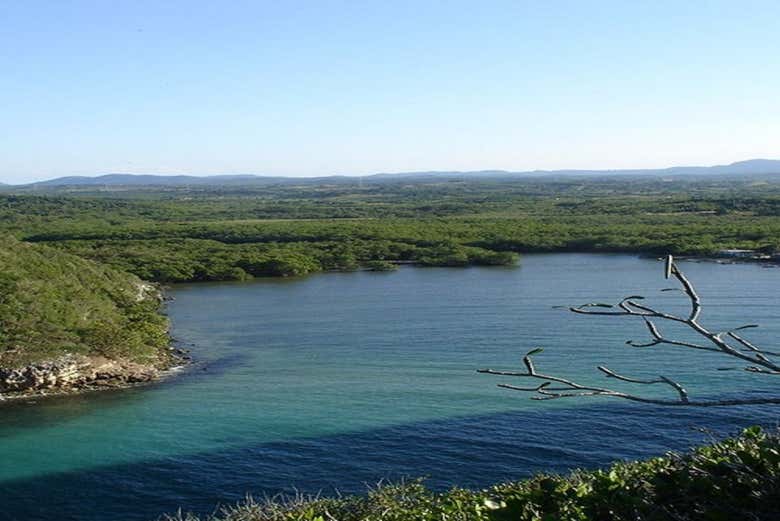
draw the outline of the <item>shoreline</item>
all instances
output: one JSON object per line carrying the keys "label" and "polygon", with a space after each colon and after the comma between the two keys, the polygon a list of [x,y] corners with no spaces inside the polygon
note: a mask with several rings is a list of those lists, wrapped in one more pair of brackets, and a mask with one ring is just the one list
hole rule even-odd
{"label": "shoreline", "polygon": [[765,268],[776,268],[780,267],[780,261],[774,259],[746,257],[734,257],[700,256],[675,256],[675,260],[700,263],[706,262],[725,265],[742,264],[751,264],[758,265]]}
{"label": "shoreline", "polygon": [[[0,404],[51,397],[58,397],[132,388],[158,383],[174,376],[193,363],[188,351],[181,348],[170,346],[169,359],[163,366],[149,365],[109,360],[96,357],[65,355],[59,359],[30,365],[14,370],[0,369],[0,378],[25,379],[18,386],[30,385],[28,387],[10,391],[0,392]],[[96,358],[101,362],[95,363]]]}
{"label": "shoreline", "polygon": [[[52,358],[26,364],[20,367],[0,367],[0,403],[53,396],[62,396],[135,387],[156,383],[175,374],[177,370],[191,364],[192,360],[187,349],[182,348],[171,334],[169,324],[166,328],[167,343],[157,351],[153,360],[145,362],[111,358],[98,354],[75,354],[66,352]],[[165,316],[163,304],[167,299],[165,291],[159,284],[138,279],[135,301],[156,300],[160,306],[157,311],[158,315]]]}
{"label": "shoreline", "polygon": [[[172,337],[166,355],[168,359],[162,365],[148,364],[106,359],[101,357],[66,354],[55,360],[42,362],[15,369],[0,368],[0,390],[11,378],[21,389],[0,392],[0,404],[49,397],[58,397],[132,388],[158,383],[172,377],[194,363],[187,349],[175,346],[176,342]],[[700,263],[705,262],[720,264],[756,264],[766,268],[779,268],[780,262],[774,259],[746,257],[681,256],[677,260]],[[156,283],[144,281],[141,286],[139,297],[154,287],[158,293],[157,298],[163,303],[174,299],[165,291],[166,287]],[[427,267],[414,261],[390,261],[396,266]],[[656,255],[637,252],[637,256],[656,259]],[[374,271],[367,269],[359,271]]]}

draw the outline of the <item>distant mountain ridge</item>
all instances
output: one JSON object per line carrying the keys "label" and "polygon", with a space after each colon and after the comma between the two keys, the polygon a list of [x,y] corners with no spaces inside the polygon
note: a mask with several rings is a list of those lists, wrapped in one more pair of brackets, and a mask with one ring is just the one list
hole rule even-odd
{"label": "distant mountain ridge", "polygon": [[62,177],[30,184],[30,185],[51,186],[86,185],[109,185],[114,186],[137,185],[173,185],[196,184],[218,184],[250,181],[262,177],[254,175],[221,175],[203,176],[181,175],[133,174],[107,174],[93,177],[87,176],[74,176]]}
{"label": "distant mountain ridge", "polygon": [[380,173],[362,176],[351,176],[337,175],[317,177],[300,177],[266,176],[248,174],[236,175],[231,174],[202,176],[186,175],[124,174],[108,174],[94,177],[84,176],[70,176],[16,186],[41,187],[74,186],[183,186],[190,185],[205,186],[286,183],[308,184],[330,182],[334,183],[353,182],[358,179],[365,181],[420,180],[460,180],[468,178],[487,178],[580,176],[587,177],[620,175],[627,176],[736,175],[780,174],[780,160],[764,159],[752,159],[727,165],[705,166],[679,166],[657,169],[570,170],[552,170],[514,171],[496,170],[470,171],[429,171],[394,173]]}

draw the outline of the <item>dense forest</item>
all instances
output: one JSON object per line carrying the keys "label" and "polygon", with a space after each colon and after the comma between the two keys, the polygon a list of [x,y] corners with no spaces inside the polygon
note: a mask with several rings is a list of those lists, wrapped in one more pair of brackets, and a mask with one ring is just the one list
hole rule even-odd
{"label": "dense forest", "polygon": [[520,254],[536,252],[620,252],[709,256],[727,248],[755,249],[769,254],[780,250],[780,177],[736,179],[582,178],[496,180],[346,183],[330,185],[288,184],[239,187],[158,187],[68,188],[36,194],[18,190],[0,194],[0,230],[27,242],[44,243],[59,250],[125,270],[149,281],[167,282],[244,279],[267,276],[295,276],[327,270],[392,269],[400,262],[427,266],[512,265]]}

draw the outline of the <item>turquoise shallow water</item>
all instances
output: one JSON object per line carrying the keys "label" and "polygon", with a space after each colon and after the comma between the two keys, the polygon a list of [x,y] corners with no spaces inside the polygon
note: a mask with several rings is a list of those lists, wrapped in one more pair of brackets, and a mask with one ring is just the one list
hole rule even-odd
{"label": "turquoise shallow water", "polygon": [[[574,466],[599,466],[617,458],[635,458],[681,448],[704,439],[697,427],[727,433],[752,423],[776,424],[777,410],[770,407],[673,411],[606,400],[534,402],[522,395],[496,388],[497,378],[475,374],[476,367],[517,368],[523,352],[538,345],[546,347],[537,364],[546,370],[604,384],[594,366],[606,361],[617,371],[638,376],[666,374],[684,382],[693,396],[717,396],[731,392],[766,393],[773,382],[746,373],[713,371],[728,364],[718,356],[677,350],[636,350],[623,345],[628,338],[645,339],[644,327],[632,320],[575,316],[552,306],[614,300],[639,292],[676,311],[685,302],[678,294],[658,292],[665,286],[659,262],[628,255],[527,255],[519,268],[426,269],[408,268],[392,273],[324,274],[296,280],[266,280],[240,284],[201,284],[175,287],[169,310],[177,340],[191,347],[197,363],[174,379],[145,388],[0,406],[0,519],[150,519],[180,506],[202,512],[239,499],[247,492],[259,494],[293,490],[358,492],[379,479],[429,475],[432,486],[479,486],[544,470],[564,471]],[[705,298],[705,323],[731,328],[748,321],[762,323],[749,337],[768,346],[778,337],[779,271],[752,265],[683,264]]]}

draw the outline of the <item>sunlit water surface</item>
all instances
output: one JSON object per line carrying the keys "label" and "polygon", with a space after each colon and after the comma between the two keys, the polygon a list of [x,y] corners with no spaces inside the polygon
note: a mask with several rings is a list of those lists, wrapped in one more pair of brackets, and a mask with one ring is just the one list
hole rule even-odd
{"label": "sunlit water surface", "polygon": [[[0,519],[148,520],[181,507],[204,514],[242,498],[247,492],[260,495],[294,491],[359,493],[380,479],[427,475],[431,487],[465,486],[478,487],[539,472],[602,466],[615,459],[633,459],[684,448],[707,439],[701,428],[723,436],[751,424],[775,425],[779,412],[771,407],[715,409],[664,409],[605,399],[530,401],[526,395],[496,388],[500,378],[476,374],[477,367],[519,369],[523,352],[540,345],[546,350],[536,358],[539,369],[592,383],[609,384],[594,368],[604,362],[618,372],[643,378],[663,374],[682,381],[695,399],[735,394],[758,396],[770,391],[772,380],[740,371],[715,371],[735,364],[717,355],[674,348],[635,349],[625,345],[626,339],[646,340],[645,326],[633,319],[577,316],[552,306],[611,301],[639,292],[656,305],[682,313],[687,302],[679,293],[666,292],[659,262],[628,255],[525,255],[519,268],[424,269],[407,268],[391,273],[324,274],[296,280],[266,280],[249,283],[184,285],[170,291],[176,300],[168,306],[176,339],[190,347],[197,363],[173,379],[152,387],[0,405]],[[780,271],[746,264],[682,263],[682,267],[697,284],[705,300],[704,323],[723,330],[756,321],[763,327],[748,333],[754,341],[771,346],[780,335]],[[673,398],[667,389],[645,388],[636,392]],[[667,328],[669,336],[683,333]]]}

